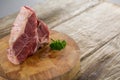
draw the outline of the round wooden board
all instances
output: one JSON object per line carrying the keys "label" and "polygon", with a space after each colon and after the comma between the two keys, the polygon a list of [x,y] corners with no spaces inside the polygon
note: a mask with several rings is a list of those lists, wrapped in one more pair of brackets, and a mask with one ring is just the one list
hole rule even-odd
{"label": "round wooden board", "polygon": [[60,51],[56,51],[50,50],[49,46],[47,46],[39,50],[32,56],[31,56],[27,59],[21,64],[19,65],[15,65],[9,62],[7,58],[7,54],[6,49],[8,47],[8,43],[4,43],[5,41],[6,40],[10,39],[8,38],[1,41],[4,41],[0,44],[4,44],[1,50],[0,56],[1,55],[4,57],[1,57],[0,62],[1,67],[4,72],[0,73],[5,76],[9,79],[16,80],[52,80],[69,80],[73,79],[73,78],[79,70],[80,68],[80,55],[79,48],[73,39],[72,39],[68,36],[62,33],[61,33],[54,31],[50,31],[50,38],[54,39],[54,40],[58,39],[62,40],[66,40],[67,44],[65,48],[64,49]]}

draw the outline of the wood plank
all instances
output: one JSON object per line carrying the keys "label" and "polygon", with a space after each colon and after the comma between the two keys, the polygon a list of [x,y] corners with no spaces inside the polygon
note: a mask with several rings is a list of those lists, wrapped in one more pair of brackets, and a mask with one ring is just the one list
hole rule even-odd
{"label": "wood plank", "polygon": [[98,50],[92,55],[88,57],[84,60],[81,63],[82,67],[81,65],[82,70],[81,68],[82,72],[80,73],[82,73],[78,80],[88,80],[86,79],[93,80],[120,80],[120,33],[119,35],[109,42],[104,46],[102,47]]}
{"label": "wood plank", "polygon": [[[87,9],[92,7],[99,3],[99,0],[90,0],[92,1],[86,0],[62,0],[58,1],[54,0],[50,1],[52,0],[46,0],[45,2],[41,4],[41,3],[38,4],[32,7],[35,9],[37,16],[48,24],[49,28],[55,27],[57,25],[75,16],[79,14]],[[0,20],[0,38],[1,38],[6,35],[9,34],[13,21],[15,20],[16,16],[19,13],[15,13],[15,14],[7,16],[1,19]]]}
{"label": "wood plank", "polygon": [[105,44],[115,36],[119,33],[120,33],[120,25],[119,27],[120,21],[120,7],[114,5],[109,3],[104,2],[104,3],[101,4],[95,7],[90,10],[87,11],[80,15],[54,28],[54,30],[56,30],[60,32],[63,32],[67,34],[73,38],[78,44],[80,48],[82,55],[81,53],[81,58],[82,60],[88,56],[92,54],[98,49]]}
{"label": "wood plank", "polygon": [[[101,60],[101,64],[92,64],[94,62],[90,61],[91,63],[90,65],[89,60],[92,59],[94,61],[96,61],[93,57],[88,60],[84,62],[83,62],[85,58],[86,58],[91,55],[97,50],[104,45],[109,41],[115,37],[120,33],[120,25],[119,27],[120,19],[120,8],[112,4],[107,3],[103,3],[93,9],[89,10],[89,11],[84,13],[79,16],[78,16],[70,21],[64,23],[53,29],[66,33],[73,38],[74,38],[79,45],[80,48],[82,52],[82,67],[80,73],[77,75],[81,75],[81,73],[82,71],[82,76],[79,78],[83,80],[89,79],[92,80],[98,79],[96,76],[100,75],[102,73],[101,70],[103,67],[102,68],[100,67],[98,66],[104,66],[102,65],[106,64],[106,60],[105,62],[104,59],[110,58],[105,56],[104,56],[100,59],[104,61],[103,62],[103,64]],[[113,78],[109,78],[106,80],[115,80],[114,78],[114,76],[111,77]],[[119,70],[120,68],[114,69],[119,72]],[[118,76],[119,74],[120,73],[116,73],[115,76]],[[100,80],[105,80],[104,77],[102,78],[103,79],[99,78]],[[120,79],[119,77],[118,77],[117,78],[119,79],[115,79],[118,80]],[[98,55],[96,59],[99,57]],[[98,67],[100,68],[95,68],[96,67]],[[115,10],[114,11],[114,12],[111,11]],[[96,71],[96,73],[93,72]],[[105,73],[105,72],[106,71],[102,72]],[[114,70],[113,73],[115,72]],[[93,68],[91,67],[95,67]],[[101,54],[102,56],[102,53]],[[111,64],[112,66],[112,63]],[[112,73],[112,70],[111,71]]]}

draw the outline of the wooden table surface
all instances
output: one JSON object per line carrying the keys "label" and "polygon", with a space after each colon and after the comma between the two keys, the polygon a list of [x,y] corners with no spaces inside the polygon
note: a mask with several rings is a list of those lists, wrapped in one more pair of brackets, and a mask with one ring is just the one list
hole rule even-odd
{"label": "wooden table surface", "polygon": [[[81,60],[80,58],[81,66],[81,70],[76,74],[75,79],[78,80],[120,80],[120,6],[103,0],[58,0],[60,1],[52,0],[46,0],[44,3],[35,5],[34,8],[36,12],[38,17],[47,23],[50,29],[56,30],[60,32],[62,32],[68,35],[74,39],[79,46],[79,47],[81,51]],[[12,24],[15,19],[17,12],[15,14],[11,15],[5,17],[0,19],[0,38],[1,38],[9,34]],[[1,75],[0,80],[6,80],[3,76],[2,77]]]}

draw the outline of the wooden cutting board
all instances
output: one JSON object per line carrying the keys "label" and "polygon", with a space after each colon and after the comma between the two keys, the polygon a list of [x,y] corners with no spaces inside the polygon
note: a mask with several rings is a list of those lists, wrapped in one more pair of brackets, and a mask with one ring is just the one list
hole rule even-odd
{"label": "wooden cutting board", "polygon": [[62,33],[61,33],[54,31],[50,31],[50,38],[54,39],[54,40],[58,39],[62,40],[66,40],[67,44],[65,48],[63,50],[59,51],[50,50],[49,46],[44,47],[44,48],[39,50],[32,56],[31,56],[25,60],[22,64],[18,65],[15,65],[10,62],[7,58],[7,52],[9,36],[7,36],[4,38],[0,40],[0,76],[6,77],[7,79],[11,80],[52,80],[69,80],[73,79],[77,72],[79,71],[80,67],[80,52],[79,48],[73,39],[72,39],[68,36]]}

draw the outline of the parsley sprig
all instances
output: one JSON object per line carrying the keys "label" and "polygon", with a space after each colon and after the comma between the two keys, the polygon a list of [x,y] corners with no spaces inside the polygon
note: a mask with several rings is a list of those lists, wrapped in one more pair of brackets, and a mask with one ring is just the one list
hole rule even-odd
{"label": "parsley sprig", "polygon": [[64,48],[65,48],[66,44],[66,41],[64,40],[55,40],[51,39],[52,41],[50,45],[51,49],[54,50],[60,50]]}

